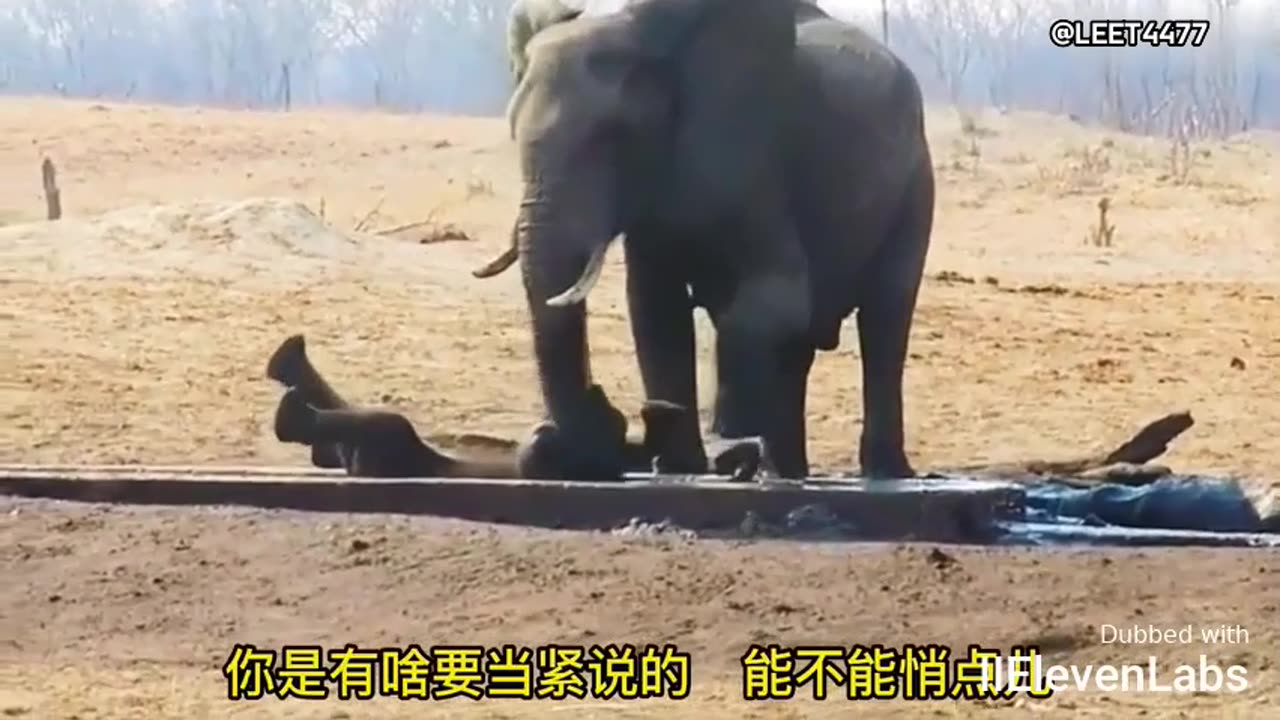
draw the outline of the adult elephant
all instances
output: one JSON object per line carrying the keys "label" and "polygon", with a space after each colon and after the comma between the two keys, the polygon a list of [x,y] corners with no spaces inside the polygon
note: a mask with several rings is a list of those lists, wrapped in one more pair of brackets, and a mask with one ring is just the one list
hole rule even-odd
{"label": "adult elephant", "polygon": [[[785,478],[806,476],[805,393],[815,350],[837,347],[841,322],[856,309],[862,360],[864,421],[859,457],[865,476],[913,476],[903,445],[902,380],[908,337],[932,227],[934,183],[919,86],[912,72],[875,38],[798,0],[641,0],[616,13],[554,24],[535,33],[525,49],[527,69],[507,108],[525,185],[515,231],[531,318],[541,391],[549,417],[570,440],[563,466],[582,477],[617,476],[622,470],[624,437],[592,418],[586,394],[591,379],[584,302],[613,237],[625,233],[628,303],[646,397],[697,408],[692,307],[705,306],[716,329],[718,380],[715,430],[724,437],[761,436],[776,471]],[[690,445],[701,448],[700,429],[695,419],[679,431]]]}
{"label": "adult elephant", "polygon": [[532,37],[542,29],[551,25],[571,20],[582,14],[584,7],[572,7],[559,0],[516,0],[509,10],[506,26],[508,59],[514,80],[518,84],[522,78],[528,63],[525,49]]}

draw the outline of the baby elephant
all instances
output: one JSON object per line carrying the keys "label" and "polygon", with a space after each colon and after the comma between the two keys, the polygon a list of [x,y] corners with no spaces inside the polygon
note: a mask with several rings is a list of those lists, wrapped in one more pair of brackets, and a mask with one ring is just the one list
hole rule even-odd
{"label": "baby elephant", "polygon": [[[559,446],[560,435],[555,424],[545,421],[535,426],[528,439],[515,448],[497,452],[494,457],[468,457],[442,452],[423,441],[407,418],[393,411],[355,407],[344,400],[309,362],[301,334],[286,339],[268,361],[267,376],[288,387],[278,406],[275,418],[275,434],[280,441],[310,445],[313,464],[322,467],[342,467],[352,476],[387,478],[417,477],[544,478],[565,477],[564,470],[555,465],[555,459],[567,456]],[[654,401],[642,406],[643,439],[626,443],[627,469],[631,472],[649,472],[667,465],[673,452],[672,435],[686,410],[674,404]],[[715,458],[714,471],[743,483],[752,479],[760,466],[761,446],[756,440],[735,441]],[[589,394],[592,405],[600,410],[599,422],[617,424],[625,434],[626,419],[612,407],[600,386],[593,386]]]}

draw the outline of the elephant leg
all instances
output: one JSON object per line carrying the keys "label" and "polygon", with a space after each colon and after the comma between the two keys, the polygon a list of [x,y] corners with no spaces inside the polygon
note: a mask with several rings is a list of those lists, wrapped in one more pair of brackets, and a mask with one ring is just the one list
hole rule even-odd
{"label": "elephant leg", "polygon": [[368,477],[404,477],[437,475],[443,465],[443,457],[423,443],[409,420],[398,413],[382,410],[343,408],[337,409],[322,409],[311,405],[298,388],[290,388],[282,397],[275,416],[275,434],[280,441],[312,445],[329,445],[343,448],[344,467],[349,475]]}
{"label": "elephant leg", "polygon": [[808,476],[804,424],[804,393],[812,351],[802,351],[808,319],[808,285],[801,275],[770,272],[740,285],[731,306],[717,324],[718,388],[718,415],[726,438],[759,437],[763,439],[768,461],[780,477],[798,479]]}
{"label": "elephant leg", "polygon": [[630,234],[624,242],[627,267],[627,295],[633,340],[647,400],[672,403],[685,409],[671,418],[673,426],[664,430],[664,452],[657,458],[656,471],[664,473],[703,473],[707,471],[707,458],[701,435],[698,410],[695,335],[692,304],[685,280],[655,248],[660,246],[637,234]]}
{"label": "elephant leg", "polygon": [[[775,196],[765,195],[749,206],[740,223],[724,229],[737,235],[734,244],[722,240],[724,267],[720,268],[730,280],[727,293],[708,292],[708,309],[716,328],[717,396],[717,427],[725,438],[760,437],[763,441],[767,461],[781,478],[807,477],[803,427],[803,392],[794,398],[795,368],[805,366],[803,353],[794,353],[795,347],[810,347],[811,295],[808,261],[785,209],[774,203]],[[798,428],[794,417],[800,412]],[[803,387],[808,373],[798,384]]]}
{"label": "elephant leg", "polygon": [[[806,410],[807,384],[815,353],[813,345],[794,343],[783,347],[779,361],[780,372],[777,381],[777,401],[776,410],[779,438],[775,442],[785,453],[781,461],[784,467],[789,468],[791,473],[783,477],[808,477],[810,468],[807,453]],[[777,468],[781,476],[782,470]]]}
{"label": "elephant leg", "polygon": [[[732,359],[732,355],[720,353],[721,344],[717,343],[713,351],[716,370],[716,389],[712,415],[711,436],[707,441],[708,452],[713,455],[723,453],[749,439],[760,441],[763,430],[750,414],[750,404],[743,402],[743,398],[734,395],[743,392],[743,388],[735,388],[732,382],[733,368],[724,364]],[[762,467],[776,473],[772,458],[766,455],[761,448],[761,457],[757,460]],[[718,468],[717,474],[723,474]]]}
{"label": "elephant leg", "polygon": [[810,475],[807,455],[806,412],[807,379],[814,355],[813,348],[794,342],[762,347],[759,340],[731,332],[717,337],[717,353],[729,358],[722,368],[716,408],[718,423],[714,433],[724,440],[758,437],[763,439],[766,455],[764,461],[780,478],[803,479]]}
{"label": "elephant leg", "polygon": [[[347,409],[351,406],[323,377],[311,363],[307,354],[304,335],[293,335],[284,340],[268,361],[266,375],[289,388],[296,388],[308,405],[322,410]],[[347,464],[346,451],[341,445],[329,444],[313,444],[310,449],[311,462],[318,468],[342,468]]]}
{"label": "elephant leg", "polygon": [[[798,344],[784,348],[779,358],[780,368],[779,390],[782,394],[780,410],[790,416],[804,419],[807,382],[815,353],[813,346]],[[714,435],[724,439],[738,439],[755,436],[761,429],[753,426],[749,413],[740,400],[734,398],[735,389],[723,380],[725,376],[724,357],[717,351],[715,355],[717,383],[711,430]],[[802,423],[799,432],[803,435],[805,431]]]}
{"label": "elephant leg", "polygon": [[859,453],[862,475],[874,478],[914,477],[915,473],[905,454],[903,399],[903,377],[911,327],[932,227],[934,188],[932,174],[926,168],[912,190],[883,248],[865,272],[857,319],[861,356],[864,417]]}

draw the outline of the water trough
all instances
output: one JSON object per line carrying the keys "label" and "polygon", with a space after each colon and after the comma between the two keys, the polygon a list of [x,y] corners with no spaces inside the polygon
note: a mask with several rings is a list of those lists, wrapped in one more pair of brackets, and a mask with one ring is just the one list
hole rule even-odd
{"label": "water trough", "polygon": [[983,542],[996,521],[1022,517],[1022,491],[1014,485],[1000,482],[908,480],[868,483],[857,481],[798,483],[732,483],[716,478],[633,476],[622,482],[570,482],[423,478],[392,481],[354,478],[323,470],[283,468],[68,467],[0,466],[0,494],[93,502],[176,505],[234,505],[330,512],[429,514],[470,520],[569,529],[609,529],[639,518],[666,520],[680,527],[696,530],[735,528],[750,514],[767,523],[781,523],[797,507],[817,505],[854,527],[866,539],[912,539],[951,542]]}
{"label": "water trough", "polygon": [[[1280,534],[1255,532],[1264,528],[1239,525],[1229,532],[1198,529],[1185,523],[1172,527],[1128,527],[1097,518],[1098,503],[1063,502],[1061,492],[1017,482],[956,477],[870,482],[854,479],[815,478],[803,483],[731,483],[722,478],[632,476],[620,483],[422,478],[398,480],[351,478],[338,471],[287,467],[92,466],[0,465],[0,494],[85,502],[183,506],[241,506],[323,512],[424,514],[480,521],[551,528],[607,530],[635,524],[638,519],[721,536],[742,534],[747,517],[753,525],[777,528],[774,537],[801,536],[791,532],[798,511],[821,507],[817,516],[830,525],[820,538],[812,538],[814,513],[809,513],[808,539],[904,541],[1042,545],[1200,545],[1280,548]],[[1117,493],[1099,492],[1097,496],[1109,502]]]}

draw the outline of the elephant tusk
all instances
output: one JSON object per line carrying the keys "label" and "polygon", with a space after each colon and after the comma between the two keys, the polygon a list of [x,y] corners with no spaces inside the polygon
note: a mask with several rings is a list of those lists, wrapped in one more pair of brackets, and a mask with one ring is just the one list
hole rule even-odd
{"label": "elephant tusk", "polygon": [[503,272],[516,262],[519,257],[518,247],[509,247],[509,248],[496,258],[490,261],[482,267],[472,271],[472,275],[477,278],[486,278],[493,277]]}
{"label": "elephant tusk", "polygon": [[647,400],[643,406],[642,411],[670,412],[681,412],[685,411],[685,406],[677,403],[663,400]]}
{"label": "elephant tusk", "polygon": [[598,280],[602,271],[609,243],[603,243],[594,250],[588,260],[579,279],[570,288],[546,301],[546,305],[554,307],[564,307],[584,301]]}
{"label": "elephant tusk", "polygon": [[472,271],[472,275],[477,278],[490,278],[502,273],[518,260],[519,256],[518,233],[518,225],[513,224],[510,234],[508,248],[496,258],[490,261],[484,266]]}

